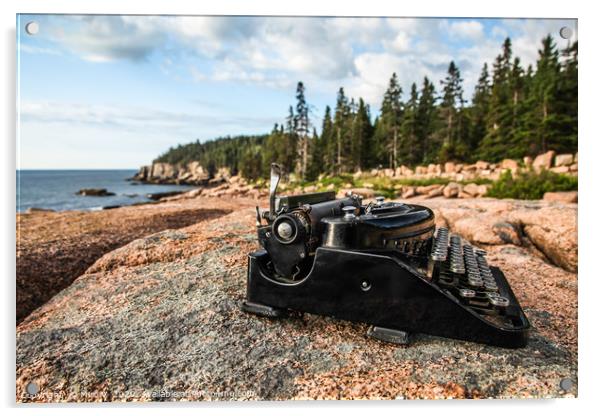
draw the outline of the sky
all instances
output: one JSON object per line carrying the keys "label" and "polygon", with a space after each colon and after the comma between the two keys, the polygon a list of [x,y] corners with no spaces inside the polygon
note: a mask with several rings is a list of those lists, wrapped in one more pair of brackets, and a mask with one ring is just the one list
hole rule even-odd
{"label": "sky", "polygon": [[[275,123],[283,123],[290,105],[294,105],[296,83],[303,80],[314,126],[318,128],[326,105],[334,106],[338,87],[343,87],[348,97],[362,98],[371,106],[372,116],[376,116],[392,72],[397,72],[406,100],[413,81],[419,84],[426,75],[439,87],[451,60],[457,64],[464,80],[465,97],[469,99],[484,62],[492,63],[506,37],[511,37],[514,53],[525,66],[535,63],[542,38],[550,33],[561,48],[569,42],[559,35],[561,27],[571,28],[573,42],[577,39],[577,20],[529,19],[338,18],[303,17],[34,15],[17,15],[17,70],[18,90],[17,167],[21,169],[104,169],[137,168],[148,163],[172,146],[230,135],[268,133]],[[31,22],[37,22],[38,32],[29,35],[24,27]]]}

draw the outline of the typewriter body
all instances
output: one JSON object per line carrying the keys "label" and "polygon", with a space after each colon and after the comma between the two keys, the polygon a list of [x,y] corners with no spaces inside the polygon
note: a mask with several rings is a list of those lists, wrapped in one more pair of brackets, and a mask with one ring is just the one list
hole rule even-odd
{"label": "typewriter body", "polygon": [[363,205],[361,197],[351,194],[337,200],[333,191],[277,198],[276,193],[281,171],[278,165],[272,164],[269,211],[261,212],[257,207],[257,233],[261,249],[249,254],[247,292],[242,308],[246,312],[274,318],[287,316],[290,311],[305,312],[371,324],[368,335],[383,341],[407,345],[411,333],[421,333],[512,348],[526,346],[529,323],[503,274],[499,269],[488,265],[485,251],[475,247],[443,228],[436,228],[433,212],[427,207],[396,202],[385,202],[383,198],[376,198],[376,202]]}

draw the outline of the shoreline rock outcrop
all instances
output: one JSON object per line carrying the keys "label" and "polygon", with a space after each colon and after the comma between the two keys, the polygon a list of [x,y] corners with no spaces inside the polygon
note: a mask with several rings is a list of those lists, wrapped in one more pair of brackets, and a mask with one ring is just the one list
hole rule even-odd
{"label": "shoreline rock outcrop", "polygon": [[167,163],[161,163],[157,162],[147,166],[142,166],[131,180],[147,183],[162,184],[178,184],[205,185],[209,183],[210,177],[209,173],[200,163],[195,161],[182,165],[175,165]]}
{"label": "shoreline rock outcrop", "polygon": [[87,196],[104,197],[109,196],[115,196],[115,193],[107,191],[107,189],[105,188],[83,188],[85,189],[80,189],[76,194],[76,195]]}
{"label": "shoreline rock outcrop", "polygon": [[[509,170],[513,175],[519,172],[532,169],[538,172],[546,170],[561,174],[578,176],[578,154],[557,154],[553,151],[549,151],[534,158],[526,157],[520,161],[509,159],[505,159],[497,163],[493,163],[480,160],[472,164],[458,163],[450,161],[442,164],[430,164],[426,166],[417,166],[413,168],[403,165],[393,169],[387,168],[370,170],[365,172],[360,171],[354,172],[354,177],[358,178],[365,174],[375,177],[383,177],[418,180],[423,179],[443,178],[455,182],[468,182],[480,179],[497,180],[503,172]],[[193,162],[183,165],[176,165],[158,162],[147,166],[142,166],[131,180],[149,183],[162,183],[204,185],[213,185],[227,182],[232,175],[228,168],[220,168],[212,175],[198,162]],[[436,190],[437,197],[440,192]]]}

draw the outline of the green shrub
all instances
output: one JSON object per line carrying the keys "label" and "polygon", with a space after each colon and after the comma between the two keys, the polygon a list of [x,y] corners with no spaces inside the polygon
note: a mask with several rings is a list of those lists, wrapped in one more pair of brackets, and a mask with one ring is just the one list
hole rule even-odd
{"label": "green shrub", "polygon": [[532,200],[541,199],[546,192],[567,191],[577,190],[578,186],[578,181],[577,177],[559,174],[545,170],[540,173],[530,171],[519,173],[514,178],[508,169],[500,176],[499,180],[495,181],[485,196],[499,198],[525,199]]}
{"label": "green shrub", "polygon": [[319,182],[318,180],[318,185],[325,187],[331,184],[338,188],[342,186],[346,183],[352,183],[352,185],[354,181],[352,175],[348,174],[343,174],[336,176],[327,176],[323,177]]}
{"label": "green shrub", "polygon": [[[526,199],[531,200],[541,199],[546,192],[577,190],[578,184],[577,177],[559,174],[549,171],[543,171],[539,173],[532,171],[518,173],[514,178],[509,170],[508,170],[501,174],[499,179],[494,182],[486,178],[477,178],[459,182],[460,184],[475,183],[479,185],[486,184],[492,184],[486,196],[496,198]],[[286,183],[281,184],[281,191],[291,191],[298,186],[316,186],[317,191],[325,191],[329,185],[334,185],[334,189],[337,193],[347,182],[354,187],[363,187],[365,183],[370,183],[375,193],[392,199],[399,197],[400,191],[395,189],[396,186],[427,186],[435,184],[445,185],[452,180],[445,178],[411,179],[398,179],[386,177],[369,177],[365,176],[355,179],[349,173],[332,177],[325,177],[318,181],[306,181],[294,184]]]}
{"label": "green shrub", "polygon": [[[400,193],[399,186],[416,186],[445,185],[452,181],[451,179],[438,177],[433,178],[411,179],[402,179],[387,177],[362,176],[354,179],[353,175],[344,173],[336,176],[327,176],[315,181],[305,181],[294,183],[282,183],[280,189],[284,192],[289,192],[299,186],[301,187],[316,186],[316,191],[327,191],[329,186],[333,186],[336,192],[342,190],[345,184],[351,184],[352,187],[357,188],[365,187],[368,183],[377,195],[381,195],[391,199],[399,197]],[[459,181],[460,184],[475,183],[479,185],[484,184],[491,184],[492,180],[485,178],[477,178],[469,181]]]}

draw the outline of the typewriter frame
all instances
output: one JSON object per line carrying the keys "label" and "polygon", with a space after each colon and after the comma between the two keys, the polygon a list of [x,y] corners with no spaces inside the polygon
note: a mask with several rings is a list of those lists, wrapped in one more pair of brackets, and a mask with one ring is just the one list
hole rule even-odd
{"label": "typewriter frame", "polygon": [[[279,269],[267,250],[272,250],[272,256],[287,256],[285,246],[275,248],[271,245],[275,232],[270,226],[275,224],[279,214],[277,209],[276,190],[280,175],[273,170],[270,197],[270,211],[262,213],[257,209],[258,236],[264,248],[249,254],[246,300],[242,304],[243,311],[271,318],[285,317],[292,310],[371,324],[368,335],[383,341],[408,345],[410,333],[422,333],[510,348],[518,348],[526,345],[530,324],[501,270],[487,265],[484,251],[462,243],[460,237],[455,235],[449,238],[447,229],[439,228],[434,236],[434,224],[429,230],[430,239],[421,241],[419,253],[401,250],[399,245],[388,243],[349,247],[344,237],[337,246],[319,244],[309,258],[305,257],[305,268],[298,278],[282,279],[274,268]],[[349,212],[350,218],[343,218],[343,209],[331,209],[332,214],[317,221],[322,224],[327,223],[337,237],[345,235],[345,229],[358,218]],[[491,292],[470,287],[470,276],[478,271],[495,289]],[[350,210],[365,208],[356,196],[350,195],[345,199],[341,199]],[[472,258],[461,264],[455,263],[465,248]],[[496,306],[495,297],[504,301],[504,305]],[[302,196],[297,196],[291,200],[303,202]],[[262,226],[262,219],[268,220],[268,226]],[[471,292],[469,296],[463,296],[463,291]],[[488,300],[485,295],[494,295]]]}
{"label": "typewriter frame", "polygon": [[265,249],[249,254],[247,293],[247,311],[274,318],[285,316],[288,309],[335,317],[341,319],[375,325],[369,334],[388,342],[407,343],[409,334],[416,332],[512,348],[526,346],[529,322],[519,306],[514,294],[498,268],[491,268],[501,294],[511,301],[507,311],[515,322],[514,328],[506,328],[495,325],[473,310],[467,307],[447,291],[420,276],[418,271],[403,261],[394,253],[378,254],[320,247],[316,251],[314,265],[309,275],[297,282],[286,283],[273,280],[266,269],[269,257]]}

